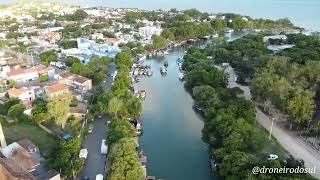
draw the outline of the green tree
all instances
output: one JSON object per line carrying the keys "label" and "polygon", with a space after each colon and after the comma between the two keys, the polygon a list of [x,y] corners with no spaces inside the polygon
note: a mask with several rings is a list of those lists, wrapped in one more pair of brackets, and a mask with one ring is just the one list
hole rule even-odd
{"label": "green tree", "polygon": [[108,179],[113,180],[142,180],[144,179],[144,175],[142,167],[139,161],[136,149],[138,145],[132,140],[130,139],[122,139],[112,146],[110,153],[111,165],[108,175]]}
{"label": "green tree", "polygon": [[193,96],[196,102],[200,107],[205,108],[212,107],[216,107],[219,103],[220,105],[220,100],[217,94],[213,88],[207,85],[202,85],[204,86],[197,86],[193,88],[192,93],[193,91]]}
{"label": "green tree", "polygon": [[296,95],[291,99],[289,100],[288,105],[288,111],[293,120],[293,124],[299,127],[306,127],[306,126],[308,123],[309,120],[310,122],[313,114],[314,114],[315,108],[315,104],[314,99],[315,93],[311,91],[306,90]]}
{"label": "green tree", "polygon": [[5,116],[7,115],[9,110],[11,107],[20,103],[20,100],[16,98],[11,98],[7,100],[6,100],[4,104],[0,104],[0,114],[4,115]]}
{"label": "green tree", "polygon": [[35,121],[40,123],[45,121],[48,120],[48,110],[47,106],[48,102],[42,99],[37,99],[33,101],[33,107],[31,112],[32,116],[32,119]]}
{"label": "green tree", "polygon": [[133,63],[132,60],[133,58],[129,52],[125,51],[124,51],[120,53],[116,56],[116,65],[117,63],[118,67],[120,66],[124,66],[128,68],[132,68],[131,67]]}
{"label": "green tree", "polygon": [[152,37],[153,43],[153,48],[156,49],[160,49],[166,47],[166,43],[167,43],[165,38],[161,36],[154,36]]}
{"label": "green tree", "polygon": [[60,44],[63,48],[64,49],[68,49],[75,48],[79,47],[77,45],[77,41],[69,40],[64,40],[60,42]]}
{"label": "green tree", "polygon": [[65,62],[67,66],[72,67],[73,64],[77,63],[81,63],[80,59],[76,57],[70,56],[69,55],[66,59],[66,62]]}
{"label": "green tree", "polygon": [[169,29],[163,29],[162,34],[161,32],[161,36],[169,40],[172,40],[172,42],[175,38],[174,33]]}
{"label": "green tree", "polygon": [[49,79],[48,75],[40,75],[39,79],[41,83],[42,82],[45,82],[49,80]]}
{"label": "green tree", "polygon": [[114,97],[110,99],[108,103],[107,112],[109,114],[113,117],[118,118],[120,113],[123,109],[123,101],[117,97]]}
{"label": "green tree", "polygon": [[233,26],[234,30],[239,31],[243,30],[246,26],[246,21],[241,18],[243,17],[239,16],[237,16],[233,19],[232,24],[232,28]]}
{"label": "green tree", "polygon": [[70,109],[69,105],[70,103],[70,99],[68,98],[64,98],[66,99],[58,100],[53,100],[49,102],[47,106],[48,106],[48,113],[52,119],[53,118],[55,121],[55,122],[63,128],[64,128],[67,120],[69,111]]}
{"label": "green tree", "polygon": [[66,142],[61,140],[52,158],[49,160],[48,165],[50,167],[61,173],[64,178],[68,179],[72,179],[76,177],[80,172],[82,168],[83,164],[79,157],[79,153],[81,144],[80,139],[76,138],[74,138],[71,140]]}
{"label": "green tree", "polygon": [[121,139],[124,138],[128,138],[135,137],[136,135],[136,131],[134,127],[127,121],[123,120],[119,120],[115,119],[117,120],[112,120],[110,124],[108,125],[107,142],[109,146],[117,142]]}
{"label": "green tree", "polygon": [[23,113],[25,109],[25,106],[22,104],[18,104],[11,106],[8,111],[8,116],[9,116],[17,120],[21,120],[24,114]]}
{"label": "green tree", "polygon": [[51,61],[56,61],[58,56],[57,55],[54,51],[48,51],[40,53],[40,58],[41,62],[47,66],[48,66]]}

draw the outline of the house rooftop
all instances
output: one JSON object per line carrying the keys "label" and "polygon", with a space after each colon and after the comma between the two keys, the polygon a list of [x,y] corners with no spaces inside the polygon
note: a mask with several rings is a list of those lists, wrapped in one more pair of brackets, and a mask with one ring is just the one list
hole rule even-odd
{"label": "house rooftop", "polygon": [[68,78],[73,76],[74,75],[70,72],[66,71],[67,72],[63,72],[58,75],[61,76],[63,78]]}
{"label": "house rooftop", "polygon": [[10,77],[11,76],[15,76],[19,75],[33,73],[37,71],[34,69],[14,69],[12,70],[6,74]]}
{"label": "house rooftop", "polygon": [[32,143],[29,139],[25,138],[26,139],[19,140],[17,143],[22,147],[29,152],[33,150],[34,149],[38,149],[38,147]]}
{"label": "house rooftop", "polygon": [[75,113],[74,114],[76,113],[79,114],[86,114],[87,113],[87,109],[86,108],[74,107],[70,107],[70,108],[69,112],[71,113]]}
{"label": "house rooftop", "polygon": [[33,158],[26,150],[22,148],[18,148],[12,153],[12,157],[11,158],[15,160],[19,165],[29,171],[31,171],[35,170],[35,167],[41,164],[40,163],[40,162]]}
{"label": "house rooftop", "polygon": [[21,179],[26,180],[34,180],[37,179],[19,165],[17,162],[12,159],[8,159],[0,158],[0,179],[3,180]]}
{"label": "house rooftop", "polygon": [[25,87],[21,88],[18,89],[14,87],[14,88],[9,89],[8,92],[9,95],[18,96],[19,96],[24,93],[28,91],[29,91],[29,89]]}
{"label": "house rooftop", "polygon": [[68,89],[67,86],[61,83],[56,83],[50,86],[47,86],[47,89],[49,93],[53,93],[65,90],[66,89]]}
{"label": "house rooftop", "polygon": [[88,78],[81,76],[78,75],[74,77],[74,81],[82,84],[83,83],[89,80]]}

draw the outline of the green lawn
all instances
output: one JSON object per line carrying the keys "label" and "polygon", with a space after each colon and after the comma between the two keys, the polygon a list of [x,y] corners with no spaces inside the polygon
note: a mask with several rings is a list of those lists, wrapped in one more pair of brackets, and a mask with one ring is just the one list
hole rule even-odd
{"label": "green lawn", "polygon": [[15,123],[11,124],[3,124],[3,130],[6,138],[7,144],[9,144],[13,142],[18,141],[24,138],[26,138],[30,139],[33,143],[39,147],[40,151],[44,157],[48,157],[52,153],[54,149],[57,145],[58,144],[58,140],[51,135],[50,135],[46,132],[34,124],[24,123]]}
{"label": "green lawn", "polygon": [[[278,155],[280,159],[286,159],[289,155],[289,154],[278,142],[273,136],[270,141],[267,137],[267,139],[267,141],[266,141],[264,146],[261,151],[256,153],[255,155],[259,158],[261,159],[265,159],[269,154],[274,154]],[[269,132],[262,127],[260,126],[256,127],[261,130],[258,132],[265,136],[268,137],[269,136]]]}

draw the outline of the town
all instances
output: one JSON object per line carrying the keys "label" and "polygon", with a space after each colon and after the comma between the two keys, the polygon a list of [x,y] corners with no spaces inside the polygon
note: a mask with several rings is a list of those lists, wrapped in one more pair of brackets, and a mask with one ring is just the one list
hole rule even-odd
{"label": "town", "polygon": [[[250,33],[266,33],[263,37],[263,46],[268,45],[266,50],[276,53],[295,47],[282,32],[291,33],[300,33],[303,29],[295,26],[287,19],[272,20],[256,19],[236,14],[226,13],[202,13],[194,9],[179,11],[175,9],[151,11],[132,8],[82,7],[59,3],[50,3],[39,1],[23,1],[16,3],[0,6],[0,151],[0,179],[46,179],[50,180],[69,179],[157,179],[154,175],[149,173],[147,168],[148,152],[139,147],[139,137],[149,135],[143,131],[145,121],[141,117],[143,102],[151,93],[134,85],[142,80],[161,74],[164,80],[170,73],[171,62],[161,63],[160,71],[145,63],[147,59],[156,58],[162,59],[168,56],[171,51],[184,47],[192,47],[200,41],[212,41],[222,48],[229,48],[224,37],[229,37],[234,32],[241,32],[241,37]],[[241,65],[231,62],[236,56],[227,56],[227,50],[221,50],[214,58],[205,53],[211,50],[208,45],[204,50],[187,49],[176,61],[180,73],[175,75],[178,80],[185,81],[185,88],[194,91],[195,105],[196,109],[207,116],[209,105],[201,103],[195,90],[199,85],[192,81],[192,71],[197,64],[206,70],[200,62],[201,58],[210,59],[216,58],[220,65],[215,67],[227,71],[231,66],[223,60],[230,59],[230,64],[237,66],[237,72],[245,71],[245,62]],[[253,74],[230,77],[232,73],[228,72],[230,81],[235,81],[245,84],[251,82]],[[204,133],[203,140],[211,146],[217,145]],[[211,169],[218,164],[210,155]],[[211,89],[198,89],[202,92],[215,91]],[[275,161],[279,156],[271,154]],[[230,97],[240,101],[236,96],[230,95]],[[213,156],[221,160],[220,156],[214,154]],[[224,81],[220,87],[225,89]],[[220,94],[222,99],[228,97]]]}

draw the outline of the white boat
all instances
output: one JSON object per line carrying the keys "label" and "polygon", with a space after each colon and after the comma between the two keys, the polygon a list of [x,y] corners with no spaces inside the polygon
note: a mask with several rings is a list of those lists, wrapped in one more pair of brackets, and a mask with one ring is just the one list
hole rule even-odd
{"label": "white boat", "polygon": [[178,76],[180,80],[183,80],[184,78],[184,74],[183,73],[179,73]]}

